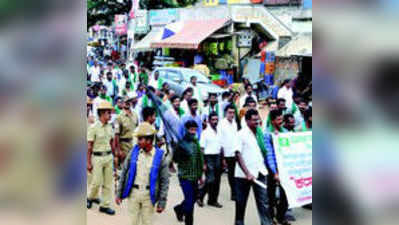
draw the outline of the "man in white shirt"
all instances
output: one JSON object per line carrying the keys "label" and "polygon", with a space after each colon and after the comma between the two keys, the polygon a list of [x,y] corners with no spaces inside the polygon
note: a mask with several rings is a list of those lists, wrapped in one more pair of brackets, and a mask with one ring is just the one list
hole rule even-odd
{"label": "man in white shirt", "polygon": [[291,82],[288,78],[286,81],[285,79],[282,85],[282,86],[278,92],[278,98],[282,98],[285,99],[286,103],[286,107],[287,106],[289,111],[293,110],[292,109],[293,99],[293,91],[291,87]]}
{"label": "man in white shirt", "polygon": [[91,68],[90,66],[90,70],[89,72],[91,76],[91,81],[94,82],[100,82],[100,70],[101,70],[100,66],[99,66],[97,61],[94,61],[94,64]]}
{"label": "man in white shirt", "polygon": [[221,108],[224,113],[226,107],[230,104],[232,96],[232,93],[229,91],[227,91],[222,94]]}
{"label": "man in white shirt", "polygon": [[225,109],[225,118],[221,120],[218,126],[218,133],[219,139],[221,143],[223,159],[223,164],[227,164],[228,172],[228,179],[229,185],[231,189],[231,200],[235,201],[236,197],[235,184],[235,180],[234,176],[236,163],[235,153],[239,148],[239,141],[238,128],[235,119],[235,110],[233,105],[227,105]]}
{"label": "man in white shirt", "polygon": [[126,56],[127,50],[127,46],[124,44],[121,45],[121,50],[122,56],[123,58],[127,58],[127,54]]}
{"label": "man in white shirt", "polygon": [[107,96],[111,97],[113,100],[114,98],[117,93],[116,94],[117,88],[115,86],[114,80],[112,78],[112,73],[110,72],[109,71],[106,75],[106,80],[103,81],[104,86],[107,88]]}
{"label": "man in white shirt", "polygon": [[[251,109],[253,109],[257,110],[257,105],[256,101],[252,98],[248,98],[245,104],[244,105],[244,110],[247,111]],[[246,122],[245,117],[244,115],[240,122],[242,127],[243,128],[247,127],[247,123]]]}
{"label": "man in white shirt", "polygon": [[245,87],[246,92],[240,99],[240,108],[243,108],[244,104],[245,104],[246,100],[248,97],[252,97],[256,102],[257,100],[256,94],[255,96],[253,93],[253,86],[251,84],[247,84]]}
{"label": "man in white shirt", "polygon": [[104,50],[104,56],[108,57],[109,59],[111,57],[111,53],[112,51],[110,47],[106,47]]}
{"label": "man in white shirt", "polygon": [[125,90],[126,86],[126,82],[129,81],[129,74],[127,70],[126,70],[122,72],[123,76],[122,75],[118,82],[119,91],[118,95],[121,96],[123,96],[123,91]]}
{"label": "man in white shirt", "polygon": [[208,119],[210,113],[214,112],[218,115],[219,119],[222,119],[223,117],[223,110],[221,104],[218,103],[217,94],[215,93],[209,93],[209,104],[203,109],[202,114],[204,119]]}
{"label": "man in white shirt", "polygon": [[204,205],[203,200],[206,194],[208,194],[208,205],[213,207],[220,208],[224,207],[218,203],[218,198],[220,190],[220,185],[222,170],[221,147],[217,129],[218,121],[218,115],[213,111],[209,116],[209,126],[203,132],[201,136],[200,143],[201,148],[204,153],[206,172],[206,182],[204,187],[200,191],[200,195],[198,203],[201,208]]}
{"label": "man in white shirt", "polygon": [[113,79],[114,79],[119,81],[121,78],[123,74],[123,73],[121,69],[119,66],[115,64],[114,68],[112,69]]}
{"label": "man in white shirt", "polygon": [[265,163],[264,156],[258,144],[256,136],[256,130],[259,125],[260,119],[258,111],[250,108],[246,113],[245,117],[247,125],[248,126],[239,131],[240,143],[238,151],[236,151],[237,164],[235,173],[236,181],[236,192],[237,192],[235,221],[235,225],[244,225],[244,218],[249,194],[251,187],[253,189],[259,216],[260,217],[261,225],[273,225],[272,220],[270,216],[268,202],[267,190],[254,182],[256,181],[266,185],[266,177],[268,173]]}
{"label": "man in white shirt", "polygon": [[[183,95],[183,100],[181,102],[181,107],[187,115],[188,112],[189,114],[189,108],[188,104],[189,100],[191,100],[193,97],[193,88],[191,87],[189,87],[183,92],[182,97]],[[202,99],[198,99],[196,100],[200,100]]]}
{"label": "man in white shirt", "polygon": [[104,72],[105,76],[108,72],[111,72],[112,75],[113,71],[113,63],[112,62],[108,62],[105,67]]}
{"label": "man in white shirt", "polygon": [[192,76],[190,79],[190,82],[189,87],[192,87],[193,89],[193,95],[192,97],[197,99],[200,100],[201,100],[203,96],[202,95],[201,89],[200,88],[197,84],[197,78],[196,76]]}

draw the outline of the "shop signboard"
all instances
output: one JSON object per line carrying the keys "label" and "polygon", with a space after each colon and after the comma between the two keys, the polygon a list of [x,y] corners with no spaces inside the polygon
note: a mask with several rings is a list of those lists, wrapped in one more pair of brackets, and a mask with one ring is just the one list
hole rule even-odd
{"label": "shop signboard", "polygon": [[241,33],[238,36],[237,48],[238,47],[251,47],[252,45],[252,40],[254,36],[254,33],[250,30],[244,30],[239,32]]}
{"label": "shop signboard", "polygon": [[149,24],[152,26],[156,26],[165,25],[173,22],[177,22],[179,19],[178,9],[163,9],[161,10],[150,10],[149,15]]}
{"label": "shop signboard", "polygon": [[300,5],[302,4],[302,0],[263,0],[264,5],[272,6],[279,5]]}
{"label": "shop signboard", "polygon": [[249,0],[203,0],[203,4],[206,6],[213,6],[224,5],[229,4],[227,5],[242,4],[251,4],[251,1]]}
{"label": "shop signboard", "polygon": [[128,27],[127,22],[127,16],[125,15],[115,15],[115,30],[116,34],[120,35],[124,35],[127,34]]}
{"label": "shop signboard", "polygon": [[204,0],[203,3],[205,6],[215,6],[219,5],[219,0]]}
{"label": "shop signboard", "polygon": [[312,9],[312,0],[303,0],[303,9]]}
{"label": "shop signboard", "polygon": [[147,10],[138,10],[136,11],[135,26],[135,30],[134,30],[136,34],[144,34],[148,32],[149,28],[148,19],[148,15]]}
{"label": "shop signboard", "polygon": [[129,13],[129,18],[132,19],[136,18],[137,14],[136,16],[139,6],[139,0],[132,0],[132,7]]}

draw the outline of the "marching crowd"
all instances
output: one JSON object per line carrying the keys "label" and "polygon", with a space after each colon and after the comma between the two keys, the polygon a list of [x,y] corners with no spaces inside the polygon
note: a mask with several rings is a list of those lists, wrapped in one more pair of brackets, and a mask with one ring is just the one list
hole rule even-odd
{"label": "marching crowd", "polygon": [[[197,93],[201,93],[194,77],[181,96],[176,95],[167,82],[163,82],[157,73],[152,75],[150,70],[139,65],[100,59],[95,56],[87,56],[87,119],[88,127],[87,138],[88,142],[87,163],[88,178],[87,185],[87,208],[91,209],[93,204],[99,204],[99,211],[106,214],[115,215],[112,201],[119,205],[126,200],[132,224],[151,225],[154,212],[161,213],[166,209],[170,175],[177,173],[182,193],[182,203],[173,208],[178,221],[190,225],[194,225],[194,209],[196,204],[200,207],[204,207],[206,198],[208,206],[218,208],[223,207],[218,197],[223,173],[227,173],[231,194],[231,200],[236,202],[235,225],[243,225],[248,198],[251,188],[254,192],[261,225],[280,224],[286,225],[296,218],[289,209],[285,191],[279,183],[279,174],[273,144],[273,134],[306,131],[312,130],[312,109],[311,96],[304,94],[304,88],[297,87],[298,79],[286,80],[265,99],[261,99],[255,92],[252,84],[245,80],[242,88],[229,88],[221,95],[214,93],[199,97]],[[267,189],[257,183],[267,184]]]}

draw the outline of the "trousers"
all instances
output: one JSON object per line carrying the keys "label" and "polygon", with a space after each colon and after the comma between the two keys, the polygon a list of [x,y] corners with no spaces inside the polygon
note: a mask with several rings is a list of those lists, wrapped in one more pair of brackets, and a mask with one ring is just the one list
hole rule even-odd
{"label": "trousers", "polygon": [[[244,225],[245,215],[248,198],[251,187],[254,192],[259,218],[260,216],[261,225],[271,225],[272,221],[269,210],[268,205],[268,201],[267,190],[250,181],[246,179],[240,178],[236,178],[236,206],[235,221],[235,225]],[[259,181],[266,184],[266,177],[260,174],[257,179]]]}
{"label": "trousers", "polygon": [[128,199],[128,211],[131,221],[131,225],[152,225],[153,223],[152,219],[153,219],[154,210],[155,210],[150,198],[150,194],[149,190],[145,190],[133,189],[131,194]]}
{"label": "trousers", "polygon": [[228,171],[228,179],[229,185],[231,189],[231,199],[235,200],[236,199],[236,195],[235,176],[235,171],[236,161],[235,157],[225,157],[226,163],[227,163]]}
{"label": "trousers", "polygon": [[112,194],[113,174],[113,155],[108,155],[106,156],[93,156],[92,158],[93,170],[92,170],[90,186],[88,194],[88,199],[91,200],[97,198],[100,187],[102,187],[101,202],[101,207],[109,208],[111,205]]}
{"label": "trousers", "polygon": [[207,165],[206,178],[206,183],[204,187],[199,191],[200,193],[199,197],[202,201],[207,193],[208,195],[208,204],[213,204],[218,202],[218,198],[220,190],[221,176],[222,172],[221,157],[220,155],[205,155],[205,161]]}
{"label": "trousers", "polygon": [[[287,212],[288,208],[288,202],[286,194],[284,189],[277,183],[273,177],[273,176],[269,175],[267,178],[268,196],[270,203],[269,211],[271,216],[276,218],[278,222],[281,222],[285,220],[285,216]],[[276,197],[276,190],[279,189],[280,195]],[[276,214],[275,212],[276,209]]]}
{"label": "trousers", "polygon": [[194,208],[197,196],[198,196],[198,182],[196,181],[191,181],[184,179],[179,179],[180,185],[183,191],[184,197],[184,199],[182,203],[175,207],[177,211],[178,211],[184,214],[185,218],[185,225],[193,225],[194,216]]}

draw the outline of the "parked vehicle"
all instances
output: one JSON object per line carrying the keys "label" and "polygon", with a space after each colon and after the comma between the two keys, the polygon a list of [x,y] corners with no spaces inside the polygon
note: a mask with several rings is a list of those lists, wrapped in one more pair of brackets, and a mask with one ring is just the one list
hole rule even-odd
{"label": "parked vehicle", "polygon": [[210,79],[203,74],[196,70],[191,69],[187,68],[171,67],[159,67],[154,70],[152,74],[153,77],[155,72],[159,72],[159,77],[163,79],[163,81],[168,83],[170,87],[177,95],[181,96],[185,89],[189,87],[191,83],[190,82],[191,77],[193,76],[197,77],[197,84],[199,88],[202,92],[201,95],[206,96],[210,93],[215,93],[221,95],[225,90],[218,86],[212,83]]}

